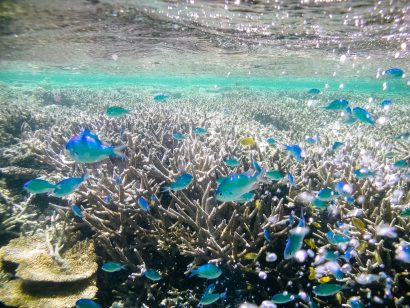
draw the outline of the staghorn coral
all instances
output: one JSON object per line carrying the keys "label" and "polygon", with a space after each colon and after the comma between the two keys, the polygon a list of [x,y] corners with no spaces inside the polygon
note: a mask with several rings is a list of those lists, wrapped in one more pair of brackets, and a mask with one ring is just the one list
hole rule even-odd
{"label": "staghorn coral", "polygon": [[[86,107],[91,92],[74,90],[71,95],[78,98],[81,108],[68,108],[54,112],[59,124],[53,126],[49,133],[40,130],[28,133],[26,139],[35,141],[34,151],[40,162],[55,165],[55,173],[63,175],[83,174],[86,170],[91,176],[87,185],[82,186],[72,199],[82,206],[86,218],[82,220],[72,217],[67,208],[56,206],[56,210],[71,217],[70,225],[82,229],[90,227],[99,252],[105,260],[114,260],[125,263],[135,273],[121,286],[104,282],[107,286],[117,288],[116,296],[127,305],[159,304],[174,306],[181,302],[193,304],[200,293],[199,288],[187,293],[192,283],[181,277],[181,268],[210,261],[219,262],[224,270],[224,286],[233,281],[240,294],[231,298],[232,305],[254,294],[247,286],[259,270],[268,272],[268,279],[250,287],[258,290],[257,299],[266,299],[276,292],[290,289],[307,291],[308,264],[299,264],[281,259],[289,228],[287,221],[293,209],[296,221],[303,206],[311,232],[307,237],[314,239],[318,247],[331,248],[324,234],[328,231],[338,232],[336,222],[340,220],[351,225],[351,219],[345,215],[357,206],[363,210],[367,236],[352,225],[352,234],[362,242],[368,237],[376,241],[354,257],[351,270],[344,281],[351,284],[359,274],[383,270],[390,273],[397,283],[393,289],[394,294],[403,294],[403,264],[391,264],[394,257],[394,241],[381,238],[376,231],[381,222],[396,226],[401,238],[409,241],[409,222],[398,215],[404,205],[409,202],[408,181],[390,166],[394,159],[384,157],[384,151],[393,149],[400,158],[408,156],[408,142],[394,141],[394,137],[404,130],[410,117],[408,109],[398,103],[389,114],[389,124],[379,128],[366,128],[366,134],[356,134],[352,127],[340,124],[336,114],[318,109],[330,96],[309,105],[298,96],[239,90],[203,97],[201,93],[161,104],[139,102],[151,102],[150,93],[144,92],[136,99],[126,89],[120,94],[116,91],[97,94],[102,103]],[[261,183],[256,200],[245,204],[217,203],[213,197],[218,177],[249,169],[251,157],[261,161],[265,169],[277,169],[294,174],[297,188],[287,185],[286,181]],[[86,126],[109,144],[127,144],[128,160],[113,158],[97,164],[84,166],[70,162],[64,152],[64,143],[78,131]],[[353,186],[355,201],[352,205],[340,198],[324,212],[310,205],[310,198],[304,198],[302,193],[312,196],[321,188],[333,186],[342,179]],[[304,162],[296,162],[279,146],[269,146],[263,139],[272,136],[282,144],[301,143],[307,135],[311,136],[320,132],[321,142],[316,145],[303,145],[306,155]],[[123,99],[136,114],[111,121],[101,114],[96,115],[94,109],[102,110],[111,97]],[[193,184],[186,190],[168,194],[160,191],[183,169],[195,175]],[[139,276],[138,266],[160,269],[164,277],[179,277],[178,279],[164,278],[164,283],[149,285]],[[374,179],[359,180],[352,173],[360,165],[379,172]],[[150,214],[142,211],[134,201],[140,195],[149,200],[155,196]],[[241,158],[243,166],[232,170],[223,165],[223,160],[231,155]],[[251,135],[259,145],[253,149],[240,146],[238,140]],[[280,260],[273,265],[264,261],[265,252],[275,252]],[[190,132],[197,126],[206,127],[209,133],[205,136],[196,136]],[[172,139],[173,131],[185,132],[189,137],[182,142]],[[330,148],[335,140],[343,140],[346,144],[336,152]],[[346,292],[344,300],[351,294],[362,294],[358,285]],[[271,242],[264,241],[263,228],[267,228],[272,238]],[[375,104],[370,106],[372,112],[383,115]],[[115,185],[114,175],[119,175],[122,184]],[[256,253],[253,261],[246,258],[247,253]],[[109,194],[113,200],[108,202],[104,199]],[[403,191],[401,198],[397,197],[397,190]],[[275,286],[266,287],[275,280]],[[327,304],[336,304],[331,298]],[[243,97],[253,101],[251,105]],[[314,299],[325,304],[319,297]],[[353,97],[358,101],[365,98]]]}

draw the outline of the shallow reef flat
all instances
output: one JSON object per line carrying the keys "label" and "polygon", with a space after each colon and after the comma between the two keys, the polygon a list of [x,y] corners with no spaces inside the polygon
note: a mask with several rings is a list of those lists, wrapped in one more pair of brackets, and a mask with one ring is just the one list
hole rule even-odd
{"label": "shallow reef flat", "polygon": [[[95,300],[104,306],[121,307],[192,307],[198,304],[209,282],[199,278],[187,278],[187,273],[194,267],[210,262],[218,265],[222,272],[216,283],[216,292],[226,292],[226,297],[214,303],[214,307],[237,307],[245,301],[259,305],[266,299],[306,307],[352,306],[353,301],[377,307],[406,305],[410,279],[407,251],[410,239],[409,203],[410,108],[406,97],[393,97],[390,108],[381,107],[381,101],[391,98],[382,94],[323,91],[315,96],[299,91],[267,91],[235,87],[223,89],[159,89],[148,87],[92,90],[83,88],[25,88],[2,86],[0,90],[1,165],[0,170],[0,232],[4,251],[11,239],[35,234],[44,240],[43,247],[58,266],[75,266],[65,260],[65,251],[80,241],[93,241],[98,265],[114,260],[125,267],[113,274],[99,269],[96,276],[98,291]],[[98,163],[77,163],[71,160],[64,146],[72,136],[79,135],[85,127],[106,144],[125,147],[126,158],[112,156]],[[263,168],[252,191],[255,195],[245,202],[220,202],[214,197],[220,178],[248,171],[251,176],[255,168],[254,160]],[[67,177],[89,176],[75,192],[64,198],[46,194],[29,195],[22,187],[25,182],[38,177],[54,184]],[[328,110],[322,107],[341,97],[347,99],[351,107],[358,106],[366,109],[375,121],[374,125],[363,122],[346,123],[346,110]],[[0,301],[7,303],[3,290],[19,273],[4,267],[0,280]],[[192,184],[181,190],[166,189],[182,172],[193,175]],[[302,237],[301,245],[291,257],[284,258],[285,247],[294,233]],[[109,117],[104,113],[108,106],[120,106],[129,111],[121,117]],[[325,297],[317,286],[328,283],[340,286],[338,290]],[[160,281],[150,281],[144,274],[145,269],[154,269],[162,275]],[[302,151],[300,159],[283,146],[298,145]],[[229,167],[224,163],[229,158],[237,158],[239,166]],[[274,169],[284,175],[272,180],[268,175]],[[167,93],[164,99],[153,99],[159,93]],[[141,206],[141,196],[148,203],[148,209]],[[74,203],[81,213],[71,210]]]}

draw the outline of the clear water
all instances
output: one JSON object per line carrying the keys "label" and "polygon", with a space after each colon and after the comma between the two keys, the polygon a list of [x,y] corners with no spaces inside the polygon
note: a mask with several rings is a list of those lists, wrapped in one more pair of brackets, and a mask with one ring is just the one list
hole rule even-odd
{"label": "clear water", "polygon": [[[0,245],[8,247],[10,240],[35,233],[44,236],[50,226],[67,224],[79,233],[75,240],[95,240],[98,268],[94,284],[99,288],[91,296],[63,293],[67,304],[40,304],[26,296],[8,297],[10,282],[22,279],[0,252],[0,306],[41,307],[71,306],[81,297],[91,297],[104,307],[190,307],[197,305],[208,283],[198,278],[189,280],[183,276],[189,265],[216,261],[224,271],[216,287],[217,292],[227,292],[226,298],[213,303],[214,307],[237,307],[245,301],[258,305],[283,291],[302,295],[287,306],[314,307],[302,293],[308,293],[320,307],[350,305],[354,296],[370,307],[408,306],[408,263],[397,260],[399,247],[410,241],[408,217],[399,214],[410,205],[408,166],[399,170],[390,166],[399,159],[409,162],[409,137],[396,138],[410,129],[410,6],[408,1],[299,1],[97,0],[16,1],[0,1],[0,101],[3,109],[0,114],[0,193],[0,235],[4,235]],[[207,245],[229,243],[216,235],[202,234],[184,220],[180,230],[172,215],[160,211],[158,207],[175,209],[175,201],[191,204],[181,196],[161,192],[164,185],[184,170],[197,173],[194,184],[186,193],[190,201],[205,200],[203,183],[209,181],[212,208],[221,205],[215,200],[216,178],[234,172],[222,163],[230,154],[237,157],[242,164],[235,172],[251,170],[251,157],[259,159],[265,169],[275,169],[295,174],[297,185],[294,190],[286,179],[278,184],[260,183],[255,199],[243,205],[231,203],[214,217],[208,204],[191,218],[199,220],[203,213],[212,217],[215,229],[239,213],[237,230],[244,239],[253,245],[252,250],[236,237],[237,250],[229,248],[230,253],[222,257],[211,250],[202,253],[198,238],[205,237]],[[301,262],[299,256],[285,261],[283,253],[290,230],[289,217],[294,209],[294,228],[299,221],[300,208],[304,208],[309,234],[318,247],[312,251],[318,256],[320,246],[345,253],[346,247],[329,245],[323,233],[341,229],[339,222],[353,225],[345,213],[355,208],[364,210],[365,233],[354,225],[349,246],[359,249],[354,240],[368,243],[367,251],[358,253],[356,260],[335,262],[353,267],[342,281],[332,278],[332,282],[345,286],[341,293],[327,297],[315,296],[313,286],[319,285],[317,278],[309,279],[312,256]],[[109,144],[126,144],[128,161],[116,158],[92,165],[71,164],[64,148],[67,141],[86,126]],[[54,181],[89,173],[92,178],[66,199],[41,194],[31,197],[21,186],[28,180],[38,176]],[[339,199],[324,212],[297,199],[304,192],[314,196],[321,188],[332,187],[341,179],[354,187],[354,204]],[[364,124],[344,125],[339,111],[326,113],[321,107],[338,98],[347,98],[352,105],[367,108],[377,121],[375,127]],[[153,206],[150,217],[135,209],[134,198],[144,195],[147,199],[154,194],[162,202]],[[141,260],[133,251],[138,248],[145,265],[161,272],[164,279],[157,285],[141,276]],[[295,162],[282,147],[282,143],[299,144],[305,149],[307,157],[304,163]],[[132,114],[118,119],[108,119],[104,108],[115,103],[128,108]],[[109,260],[128,265],[121,273],[106,274],[99,267]],[[151,174],[155,154],[169,170],[166,179]],[[272,242],[264,241],[262,231],[276,214],[283,220],[283,228],[271,221]],[[355,178],[351,172],[361,167],[377,170],[376,176],[366,180]],[[379,275],[378,282],[368,285],[357,283],[357,276],[371,273]],[[29,216],[9,228],[6,224],[28,205]],[[81,204],[87,222],[72,216],[71,203]],[[252,150],[241,146],[239,140],[252,135],[258,146]],[[206,127],[210,136],[201,139],[189,132],[196,126]],[[43,284],[35,282],[25,290],[36,298]],[[333,154],[329,149],[336,140],[345,142],[340,154]],[[384,234],[383,223],[391,224],[399,235],[390,237]],[[319,133],[322,139],[318,145],[309,146],[305,139]],[[171,136],[176,131],[187,134],[186,143],[178,143]],[[405,74],[395,78],[384,73],[391,68],[401,68]],[[122,224],[110,226],[111,212],[120,213]],[[202,170],[198,163],[205,156],[212,157],[208,170]],[[265,252],[274,252],[279,257],[275,264],[265,261]],[[110,233],[98,223],[99,219],[115,230],[125,230],[123,234]],[[195,234],[193,249],[178,239]],[[109,194],[115,202],[109,209],[99,207]],[[254,263],[241,252],[253,253],[264,250]],[[387,99],[394,101],[391,110],[380,108],[380,102]],[[170,94],[171,98],[160,102],[153,98],[158,93]],[[147,172],[150,188],[145,187],[139,173]],[[266,143],[267,136],[278,140],[273,150]],[[389,281],[382,272],[393,278],[392,297],[388,293]],[[120,174],[125,188],[115,184],[115,174]],[[306,93],[314,87],[322,92],[315,97]],[[197,150],[194,162],[183,155]],[[248,216],[259,206],[263,208],[252,219]],[[130,227],[129,216],[142,228]],[[108,234],[114,250],[110,250],[104,235]],[[120,200],[124,190],[129,199]],[[277,203],[283,197],[284,207]]]}

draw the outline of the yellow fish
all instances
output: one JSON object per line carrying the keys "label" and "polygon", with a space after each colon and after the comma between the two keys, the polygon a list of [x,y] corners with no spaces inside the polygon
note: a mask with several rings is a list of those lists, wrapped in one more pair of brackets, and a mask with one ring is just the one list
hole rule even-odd
{"label": "yellow fish", "polygon": [[321,224],[317,222],[313,222],[312,225],[317,228],[320,229],[321,228]]}
{"label": "yellow fish", "polygon": [[322,277],[319,279],[318,280],[319,283],[326,283],[332,280],[332,278],[328,276],[323,276],[325,277]]}
{"label": "yellow fish", "polygon": [[309,275],[309,280],[313,280],[316,279],[316,272],[314,267],[309,267],[310,272]]}
{"label": "yellow fish", "polygon": [[315,243],[313,239],[304,239],[304,241],[313,251],[316,247]]}
{"label": "yellow fish", "polygon": [[256,209],[260,210],[262,206],[262,202],[259,198],[257,201],[256,199],[255,205]]}
{"label": "yellow fish", "polygon": [[365,226],[364,222],[360,219],[356,217],[353,217],[352,220],[353,225],[362,233],[366,232],[365,231]]}
{"label": "yellow fish", "polygon": [[244,256],[244,259],[249,260],[255,260],[257,256],[257,253],[248,252],[250,253],[246,253]]}
{"label": "yellow fish", "polygon": [[245,137],[240,140],[240,144],[244,146],[252,146],[256,145],[256,144],[255,140],[251,137]]}
{"label": "yellow fish", "polygon": [[358,246],[356,250],[360,253],[363,253],[367,247],[368,245],[368,243],[364,241],[362,241],[359,246]]}
{"label": "yellow fish", "polygon": [[379,265],[383,264],[382,258],[381,257],[379,253],[379,252],[376,251],[375,254],[375,262]]}
{"label": "yellow fish", "polygon": [[340,292],[336,294],[336,298],[340,306],[342,303],[342,299],[341,292]]}

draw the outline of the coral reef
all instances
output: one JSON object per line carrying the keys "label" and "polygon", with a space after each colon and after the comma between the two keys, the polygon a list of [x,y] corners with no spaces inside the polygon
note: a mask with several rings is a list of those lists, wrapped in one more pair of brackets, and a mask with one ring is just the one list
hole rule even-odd
{"label": "coral reef", "polygon": [[2,282],[0,286],[0,301],[10,306],[27,307],[72,307],[78,298],[84,297],[91,298],[95,296],[97,290],[95,276],[97,265],[92,241],[79,241],[63,252],[60,262],[64,259],[64,267],[60,267],[50,255],[45,237],[40,235],[35,235],[11,240],[8,245],[0,249],[1,264],[3,273],[9,273],[10,279]]}
{"label": "coral reef", "polygon": [[[234,306],[245,300],[262,301],[281,291],[310,293],[317,280],[308,278],[309,268],[322,248],[344,253],[345,249],[329,243],[325,233],[342,234],[338,222],[349,225],[349,233],[357,243],[352,260],[337,260],[339,266],[349,265],[340,282],[350,286],[341,299],[313,297],[323,305],[346,303],[351,296],[366,298],[382,297],[386,278],[381,278],[374,289],[365,290],[354,280],[362,274],[386,272],[395,282],[392,292],[395,297],[384,297],[386,304],[399,303],[406,289],[406,267],[404,263],[393,262],[397,239],[383,237],[378,230],[383,224],[394,226],[401,240],[409,242],[410,222],[398,214],[410,201],[408,177],[390,166],[397,159],[408,158],[409,141],[395,139],[407,126],[410,118],[409,109],[398,101],[388,115],[388,124],[366,128],[363,123],[353,127],[342,123],[337,114],[318,108],[333,98],[331,94],[323,95],[319,101],[290,93],[273,94],[269,92],[238,90],[219,93],[190,92],[164,103],[155,103],[149,90],[141,91],[137,97],[128,89],[97,92],[93,105],[87,105],[92,92],[66,89],[61,94],[68,100],[76,101],[76,107],[62,106],[58,109],[48,108],[57,121],[46,134],[43,130],[27,131],[24,142],[34,144],[31,149],[38,163],[53,166],[53,176],[66,177],[88,173],[91,177],[65,204],[50,204],[69,227],[93,236],[98,254],[106,261],[114,260],[126,264],[131,275],[102,279],[100,284],[103,291],[114,290],[112,297],[126,306],[176,306],[180,304],[196,305],[205,286],[198,280],[187,280],[183,274],[193,266],[208,262],[217,262],[224,271],[219,288],[228,288],[229,305]],[[284,179],[276,182],[263,180],[254,200],[246,203],[218,203],[214,197],[217,178],[251,169],[251,159],[259,160],[265,170],[277,169],[294,176],[295,188]],[[69,160],[64,150],[64,143],[85,126],[109,144],[126,144],[128,159],[112,158],[96,164],[76,164]],[[313,256],[299,262],[283,259],[283,252],[291,225],[289,219],[299,221],[302,207],[310,233],[305,237],[314,240],[315,248],[304,244],[303,249],[312,251]],[[349,202],[343,198],[336,199],[323,210],[310,203],[318,191],[326,187],[334,188],[341,179],[350,185],[354,201]],[[163,192],[163,188],[184,170],[194,175],[194,181],[186,190]],[[121,100],[132,114],[115,120],[102,114],[108,101]],[[295,161],[280,144],[301,144],[306,156],[302,162]],[[141,268],[153,268],[162,272],[163,281],[151,285],[141,275]],[[354,171],[364,167],[378,172],[373,178],[361,179],[356,177]],[[365,225],[365,232],[354,222],[349,214],[354,209],[363,210],[360,219]],[[378,118],[386,115],[375,102],[382,99],[377,97],[367,106]],[[231,155],[239,158],[242,166],[231,169],[222,162]],[[73,202],[80,206],[84,215],[83,220],[73,215],[69,206]],[[142,196],[150,202],[150,213],[141,209],[135,201]],[[257,145],[253,147],[241,146],[239,140],[244,137],[253,137]],[[56,260],[63,264],[57,251],[62,243],[54,242],[49,249]],[[319,143],[311,145],[304,143],[306,137],[318,134],[322,137]],[[196,127],[205,127],[208,132],[204,137],[191,132]],[[278,259],[274,264],[265,260],[266,253],[275,253]],[[173,132],[184,132],[187,138],[181,141],[173,139]],[[336,140],[345,142],[336,152],[330,148]],[[366,97],[350,94],[352,101],[363,101]],[[266,143],[267,137],[274,137],[278,142],[273,146]],[[267,273],[267,279],[257,278],[260,272]],[[394,152],[394,158],[386,157],[386,152]],[[270,241],[264,234],[265,229],[269,231]],[[363,242],[368,246],[361,250]]]}

